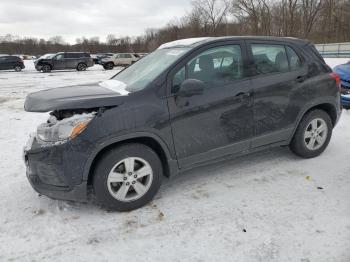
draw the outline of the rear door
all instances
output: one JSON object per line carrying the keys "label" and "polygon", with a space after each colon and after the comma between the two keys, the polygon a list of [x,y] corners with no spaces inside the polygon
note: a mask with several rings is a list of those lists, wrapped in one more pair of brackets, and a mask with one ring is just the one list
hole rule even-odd
{"label": "rear door", "polygon": [[[187,167],[203,162],[247,150],[250,146],[253,122],[251,88],[250,81],[245,73],[246,55],[243,41],[229,41],[202,48],[180,63],[169,73],[167,83],[170,95],[168,101],[174,144],[180,168]],[[177,93],[184,79],[196,79],[204,82],[205,88],[202,94],[189,97],[179,97]]]}
{"label": "rear door", "polygon": [[0,70],[4,70],[8,69],[8,65],[7,56],[0,56]]}
{"label": "rear door", "polygon": [[64,54],[65,68],[68,69],[75,69],[77,67],[78,61],[82,55],[83,54],[77,53],[66,53]]}
{"label": "rear door", "polygon": [[307,66],[299,52],[298,48],[285,42],[265,41],[247,41],[249,55],[250,59],[252,79],[252,84],[254,96],[254,138],[252,141],[252,147],[257,147],[273,143],[284,141],[289,139],[294,129],[296,120],[302,108],[308,100],[307,88],[305,88],[305,83],[307,72]]}

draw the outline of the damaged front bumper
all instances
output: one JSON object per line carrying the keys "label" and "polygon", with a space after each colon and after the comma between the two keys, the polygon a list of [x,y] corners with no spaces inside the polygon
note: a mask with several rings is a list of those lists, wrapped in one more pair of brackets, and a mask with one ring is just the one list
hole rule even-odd
{"label": "damaged front bumper", "polygon": [[28,143],[24,149],[24,158],[26,166],[26,174],[29,181],[33,188],[39,193],[48,197],[55,199],[81,201],[83,202],[87,200],[87,182],[82,180],[84,165],[86,161],[86,157],[83,153],[79,153],[79,150],[72,153],[76,148],[68,142],[63,144],[53,143],[42,144],[37,141],[36,137],[32,135]]}

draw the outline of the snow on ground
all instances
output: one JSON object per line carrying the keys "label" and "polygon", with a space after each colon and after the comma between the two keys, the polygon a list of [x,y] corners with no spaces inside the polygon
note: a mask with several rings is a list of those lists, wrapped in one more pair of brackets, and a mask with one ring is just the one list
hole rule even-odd
{"label": "snow on ground", "polygon": [[[308,160],[300,159],[283,147],[196,169],[170,180],[166,180],[155,200],[150,204],[138,210],[126,213],[109,212],[94,205],[52,200],[36,194],[27,181],[22,156],[22,148],[28,138],[28,134],[47,118],[47,114],[27,113],[23,111],[24,96],[29,92],[55,87],[107,79],[118,71],[104,71],[99,65],[84,72],[68,71],[45,74],[34,71],[28,64],[24,72],[0,72],[0,172],[1,176],[0,193],[0,261],[250,261],[299,261],[304,262],[337,261],[350,262],[350,111],[344,111],[341,119],[335,130],[329,147],[320,157]],[[340,64],[342,60],[328,59],[330,65]]]}

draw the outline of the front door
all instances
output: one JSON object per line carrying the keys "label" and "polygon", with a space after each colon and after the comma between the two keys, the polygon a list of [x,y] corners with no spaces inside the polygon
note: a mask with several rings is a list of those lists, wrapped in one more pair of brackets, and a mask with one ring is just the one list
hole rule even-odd
{"label": "front door", "polygon": [[[173,137],[177,157],[180,168],[191,166],[198,163],[208,161],[249,149],[253,128],[252,101],[250,80],[246,76],[244,69],[246,62],[246,57],[244,45],[241,41],[230,41],[229,43],[221,44],[203,48],[197,51],[186,60],[177,65],[170,73],[168,77],[168,86],[171,91],[168,101]],[[196,79],[204,82],[205,87],[202,94],[185,97],[178,96],[178,91],[184,79]]]}
{"label": "front door", "polygon": [[60,70],[65,69],[65,61],[64,54],[63,53],[56,55],[53,59],[53,66],[55,70]]}

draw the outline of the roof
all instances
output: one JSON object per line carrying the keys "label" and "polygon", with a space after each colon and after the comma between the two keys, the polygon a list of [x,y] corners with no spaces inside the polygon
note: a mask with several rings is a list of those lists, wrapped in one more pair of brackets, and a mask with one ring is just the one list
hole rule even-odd
{"label": "roof", "polygon": [[190,38],[177,40],[170,42],[162,44],[158,49],[168,48],[179,47],[195,47],[200,45],[203,44],[220,41],[231,40],[255,40],[264,41],[262,40],[271,41],[280,41],[293,43],[301,45],[305,45],[305,44],[309,43],[309,41],[296,38],[288,37],[284,37],[262,36],[225,36],[223,37],[206,37]]}

